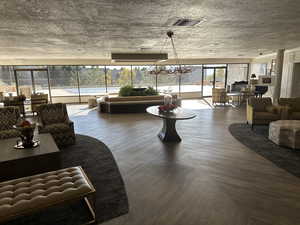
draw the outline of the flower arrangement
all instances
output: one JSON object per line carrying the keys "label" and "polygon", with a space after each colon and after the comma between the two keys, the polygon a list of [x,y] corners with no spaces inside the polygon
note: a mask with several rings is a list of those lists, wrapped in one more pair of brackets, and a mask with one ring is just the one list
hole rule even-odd
{"label": "flower arrangement", "polygon": [[17,124],[15,128],[20,132],[20,136],[22,141],[22,145],[24,148],[28,148],[33,147],[35,142],[33,140],[34,132],[36,125],[31,123],[27,120],[24,120]]}
{"label": "flower arrangement", "polygon": [[164,105],[160,105],[158,108],[160,113],[170,112],[177,108],[178,107],[174,104],[168,104]]}

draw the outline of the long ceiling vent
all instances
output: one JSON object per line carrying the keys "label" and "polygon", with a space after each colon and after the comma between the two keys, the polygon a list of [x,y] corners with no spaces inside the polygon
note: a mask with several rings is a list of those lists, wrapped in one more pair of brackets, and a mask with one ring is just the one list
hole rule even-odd
{"label": "long ceiling vent", "polygon": [[168,58],[168,54],[166,53],[111,53],[111,58],[113,62],[155,62],[165,60],[169,59]]}
{"label": "long ceiling vent", "polygon": [[187,19],[181,18],[183,19],[179,19],[171,26],[194,26],[201,22],[203,20],[197,20]]}

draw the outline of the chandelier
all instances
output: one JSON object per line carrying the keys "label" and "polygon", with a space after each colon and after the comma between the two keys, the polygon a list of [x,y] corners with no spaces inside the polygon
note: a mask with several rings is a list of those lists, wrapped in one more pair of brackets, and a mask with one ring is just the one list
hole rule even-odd
{"label": "chandelier", "polygon": [[172,66],[168,66],[169,68],[163,65],[164,66],[156,66],[152,71],[151,69],[150,74],[156,74],[154,75],[163,74],[171,74],[180,75],[188,73],[191,73],[191,68],[186,67],[180,64],[179,58],[176,50],[173,38],[174,32],[172,31],[167,31],[167,33],[166,33],[168,37],[171,41],[172,47],[176,62],[176,65]]}

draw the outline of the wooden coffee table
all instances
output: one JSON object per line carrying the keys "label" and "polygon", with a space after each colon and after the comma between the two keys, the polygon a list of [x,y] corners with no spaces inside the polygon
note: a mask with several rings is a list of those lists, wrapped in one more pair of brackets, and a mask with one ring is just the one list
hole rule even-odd
{"label": "wooden coffee table", "polygon": [[39,173],[60,169],[60,159],[59,155],[60,151],[56,145],[53,138],[50,134],[39,134],[40,145],[38,147],[30,149],[15,149],[14,146],[19,138],[4,139],[0,141],[1,150],[0,151],[0,179],[1,181],[18,178],[26,176],[30,176]]}
{"label": "wooden coffee table", "polygon": [[146,109],[147,112],[152,115],[159,117],[163,119],[163,127],[158,135],[158,136],[162,141],[167,142],[178,142],[182,141],[176,130],[176,126],[175,125],[177,120],[185,120],[194,118],[196,115],[190,111],[184,109],[180,107],[176,108],[173,112],[167,113],[163,113],[159,112],[158,106],[151,106]]}

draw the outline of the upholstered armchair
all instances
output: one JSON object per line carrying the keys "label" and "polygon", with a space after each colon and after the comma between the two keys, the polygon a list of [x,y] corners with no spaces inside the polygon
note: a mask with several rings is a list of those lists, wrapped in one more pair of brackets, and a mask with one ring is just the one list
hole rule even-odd
{"label": "upholstered armchair", "polygon": [[31,109],[33,113],[37,113],[37,110],[39,106],[43,104],[47,104],[48,102],[48,94],[32,94],[31,97]]}
{"label": "upholstered armchair", "polygon": [[212,103],[214,104],[218,103],[225,104],[229,102],[229,97],[227,95],[226,89],[224,88],[213,88],[212,91]]}
{"label": "upholstered armchair", "polygon": [[58,103],[54,104],[46,104],[38,106],[39,123],[38,127],[39,133],[50,133],[53,137],[55,141],[58,146],[62,146],[71,145],[75,143],[75,139],[74,126],[73,122],[69,120],[68,114],[67,112],[66,105],[61,103]]}
{"label": "upholstered armchair", "polygon": [[12,127],[17,124],[20,117],[19,108],[17,107],[3,107],[5,108],[0,108],[0,139],[4,139],[17,137],[20,135],[19,131],[18,131]]}
{"label": "upholstered armchair", "polygon": [[255,125],[268,125],[269,123],[273,121],[280,120],[280,113],[277,107],[272,104],[272,99],[268,97],[264,98],[260,98],[250,97],[247,102],[247,123],[251,125],[252,127]]}
{"label": "upholstered armchair", "polygon": [[21,96],[7,97],[5,97],[3,101],[4,102],[4,106],[14,106],[19,108],[19,113],[24,115],[25,117],[25,113],[24,102],[26,99],[27,98],[23,95],[19,95]]}

